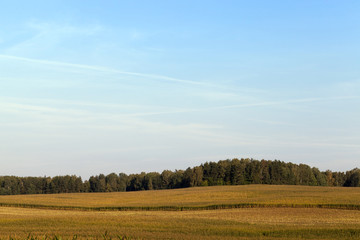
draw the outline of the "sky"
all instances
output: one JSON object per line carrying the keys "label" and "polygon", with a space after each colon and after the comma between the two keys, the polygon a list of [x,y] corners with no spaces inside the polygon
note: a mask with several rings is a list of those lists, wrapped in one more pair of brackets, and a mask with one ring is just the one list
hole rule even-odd
{"label": "sky", "polygon": [[252,158],[308,164],[321,170],[346,171],[360,166],[360,1],[294,1],[290,0],[268,1],[229,1],[191,0],[173,1],[35,1],[6,1],[1,4],[0,13],[0,175],[37,176],[77,175],[85,178],[102,173],[134,173],[181,169],[199,165],[204,162],[236,158]]}

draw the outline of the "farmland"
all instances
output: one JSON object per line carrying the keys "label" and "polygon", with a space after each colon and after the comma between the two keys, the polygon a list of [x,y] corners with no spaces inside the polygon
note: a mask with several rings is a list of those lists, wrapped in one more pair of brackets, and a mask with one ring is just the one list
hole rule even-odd
{"label": "farmland", "polygon": [[8,240],[9,236],[19,239],[24,238],[30,234],[42,238],[46,236],[61,236],[65,238],[71,238],[75,235],[79,238],[101,239],[103,234],[107,231],[111,237],[122,236],[127,236],[133,239],[276,239],[360,239],[360,189],[356,188],[258,185],[247,185],[243,186],[227,186],[205,187],[170,190],[146,191],[114,193],[90,193],[34,195],[0,196],[0,238]]}

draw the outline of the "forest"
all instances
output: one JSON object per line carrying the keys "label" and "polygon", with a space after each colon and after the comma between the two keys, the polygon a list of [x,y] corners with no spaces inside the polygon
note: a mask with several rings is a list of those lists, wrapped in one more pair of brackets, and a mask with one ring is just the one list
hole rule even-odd
{"label": "forest", "polygon": [[155,172],[132,174],[128,175],[124,173],[112,173],[107,175],[101,174],[96,176],[92,176],[87,180],[83,181],[81,177],[72,175],[49,177],[32,177],[0,176],[0,195],[35,194],[69,193],[90,192],[111,192],[128,191],[151,190],[183,188],[199,186],[230,185],[261,184],[286,185],[332,186],[356,187],[360,187],[360,169],[356,168],[346,172],[333,172],[329,170],[322,172],[317,168],[302,164],[287,163],[279,160],[268,160],[240,159],[236,159],[228,160],[221,160],[217,162],[209,162],[184,170],[174,170],[176,171],[165,170],[161,173]]}

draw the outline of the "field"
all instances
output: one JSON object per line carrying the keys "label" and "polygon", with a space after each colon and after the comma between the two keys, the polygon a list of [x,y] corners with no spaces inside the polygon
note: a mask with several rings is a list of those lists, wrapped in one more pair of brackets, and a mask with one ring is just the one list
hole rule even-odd
{"label": "field", "polygon": [[243,186],[222,186],[153,191],[114,193],[96,193],[37,195],[0,196],[0,238],[5,239],[12,237],[18,239],[24,239],[30,234],[39,238],[60,236],[64,239],[76,238],[103,239],[103,234],[108,233],[108,237],[126,236],[132,239],[360,239],[360,188],[348,188],[292,186],[254,185]]}

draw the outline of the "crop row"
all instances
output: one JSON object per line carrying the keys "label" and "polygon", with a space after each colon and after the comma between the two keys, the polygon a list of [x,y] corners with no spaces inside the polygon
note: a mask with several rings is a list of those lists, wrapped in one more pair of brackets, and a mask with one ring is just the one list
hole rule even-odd
{"label": "crop row", "polygon": [[69,206],[61,206],[49,205],[33,204],[11,203],[0,203],[0,207],[8,207],[31,208],[43,209],[58,210],[69,210],[92,211],[181,211],[204,210],[231,209],[240,208],[316,208],[337,209],[356,210],[360,210],[360,204],[306,204],[274,203],[250,203],[228,204],[218,204],[202,206],[118,206],[96,207]]}

